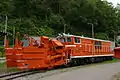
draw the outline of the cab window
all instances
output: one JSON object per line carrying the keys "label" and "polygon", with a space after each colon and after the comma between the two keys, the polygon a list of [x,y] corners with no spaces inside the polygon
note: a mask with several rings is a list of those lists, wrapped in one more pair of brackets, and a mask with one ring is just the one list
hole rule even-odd
{"label": "cab window", "polygon": [[72,40],[72,38],[70,37],[62,37],[58,39],[59,41],[64,42],[71,42]]}
{"label": "cab window", "polygon": [[64,37],[62,37],[58,39],[62,42],[65,42],[66,41]]}
{"label": "cab window", "polygon": [[65,42],[71,42],[71,37],[67,37],[67,41]]}
{"label": "cab window", "polygon": [[78,37],[74,37],[75,43],[80,43],[80,38]]}
{"label": "cab window", "polygon": [[22,40],[23,44],[23,47],[28,47],[29,45],[29,40],[28,39],[24,39]]}

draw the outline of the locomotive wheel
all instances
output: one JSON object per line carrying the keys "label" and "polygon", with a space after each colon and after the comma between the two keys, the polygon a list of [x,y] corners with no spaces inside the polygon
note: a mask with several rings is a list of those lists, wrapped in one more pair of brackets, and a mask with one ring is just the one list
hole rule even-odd
{"label": "locomotive wheel", "polygon": [[95,62],[95,58],[90,58],[90,62],[93,63]]}
{"label": "locomotive wheel", "polygon": [[50,65],[48,68],[48,70],[50,70],[54,67]]}
{"label": "locomotive wheel", "polygon": [[62,66],[65,67],[70,67],[72,63],[71,60],[66,60],[66,63]]}
{"label": "locomotive wheel", "polygon": [[77,62],[76,59],[73,59],[72,61],[72,65],[75,66],[77,66]]}
{"label": "locomotive wheel", "polygon": [[84,65],[85,63],[84,59],[80,59],[80,65]]}

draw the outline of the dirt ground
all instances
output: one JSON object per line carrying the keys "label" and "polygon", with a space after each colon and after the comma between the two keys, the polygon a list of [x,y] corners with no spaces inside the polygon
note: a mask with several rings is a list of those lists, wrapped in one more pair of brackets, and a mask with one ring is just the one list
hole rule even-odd
{"label": "dirt ground", "polygon": [[94,66],[87,67],[74,70],[66,72],[59,74],[54,75],[39,79],[42,80],[120,80],[120,62],[116,62],[118,63],[103,64],[101,64]]}
{"label": "dirt ground", "polygon": [[112,77],[112,79],[110,80],[120,80],[120,72],[116,74]]}

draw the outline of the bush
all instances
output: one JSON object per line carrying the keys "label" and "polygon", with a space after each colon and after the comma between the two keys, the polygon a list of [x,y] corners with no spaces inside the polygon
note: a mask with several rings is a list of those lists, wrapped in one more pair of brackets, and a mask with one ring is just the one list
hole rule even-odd
{"label": "bush", "polygon": [[106,33],[96,33],[95,37],[98,39],[108,40],[108,37]]}
{"label": "bush", "polygon": [[0,41],[0,45],[4,45],[4,41]]}
{"label": "bush", "polygon": [[4,57],[4,47],[0,47],[0,57]]}

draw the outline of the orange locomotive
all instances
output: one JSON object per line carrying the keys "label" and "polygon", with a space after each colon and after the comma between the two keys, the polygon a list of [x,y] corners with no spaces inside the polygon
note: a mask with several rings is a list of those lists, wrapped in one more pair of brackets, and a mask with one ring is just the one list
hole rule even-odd
{"label": "orange locomotive", "polygon": [[7,66],[10,67],[17,67],[17,68],[22,70],[27,69],[39,69],[52,68],[56,66],[67,65],[77,65],[83,63],[87,63],[91,62],[104,60],[108,59],[112,59],[112,58],[114,55],[111,47],[112,43],[110,41],[97,39],[90,38],[79,36],[72,35],[66,34],[60,34],[59,36],[53,39],[51,39],[47,37],[43,36],[37,37],[30,37],[24,36],[23,40],[19,41],[16,37],[15,46],[12,48],[11,49],[8,45],[8,41],[6,41],[6,46],[5,50],[7,62]]}

